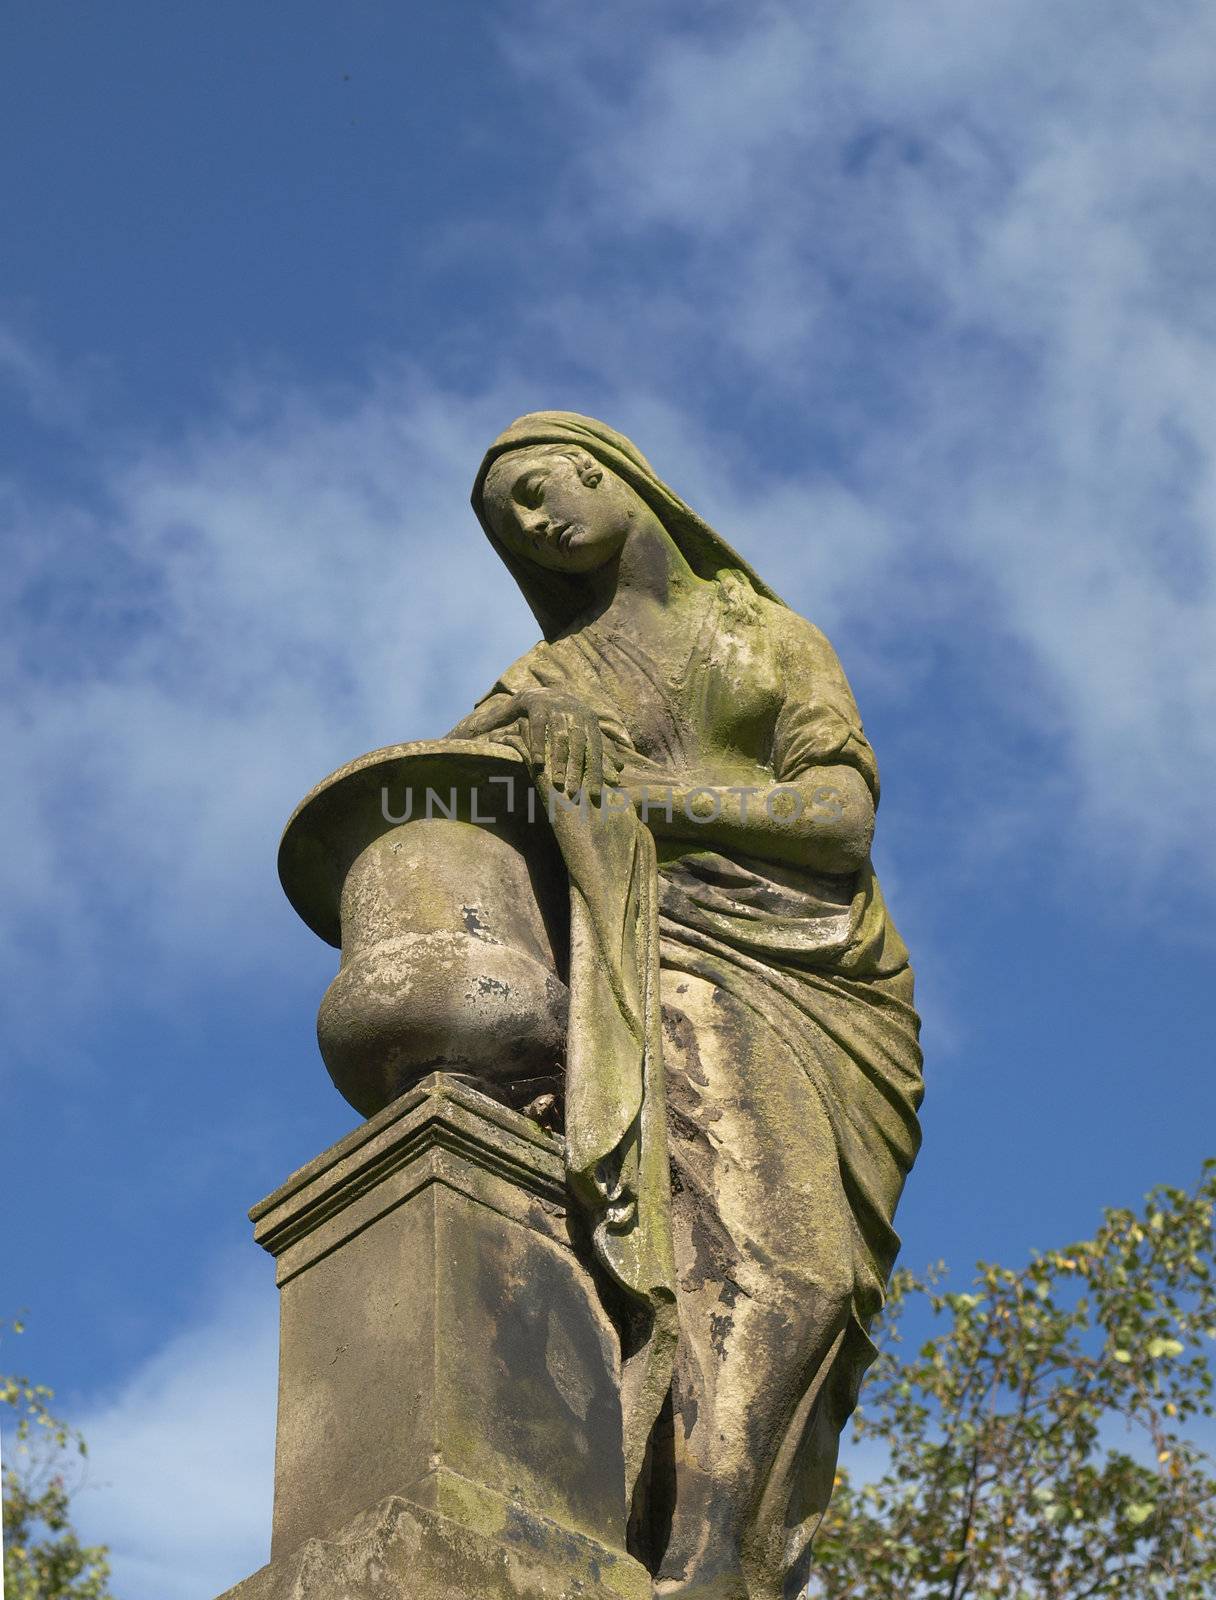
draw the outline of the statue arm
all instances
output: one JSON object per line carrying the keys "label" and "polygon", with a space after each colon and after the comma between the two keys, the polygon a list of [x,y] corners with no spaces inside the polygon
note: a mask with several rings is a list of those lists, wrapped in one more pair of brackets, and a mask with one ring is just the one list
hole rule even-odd
{"label": "statue arm", "polygon": [[851,765],[827,765],[809,769],[795,780],[779,781],[768,767],[742,772],[640,774],[628,769],[620,783],[655,836],[677,839],[697,847],[739,853],[835,875],[852,874],[868,857],[874,822],[874,804],[863,776]]}
{"label": "statue arm", "polygon": [[585,788],[598,801],[604,781],[614,782],[620,771],[617,749],[628,746],[628,733],[612,708],[592,705],[575,690],[560,662],[553,661],[549,647],[542,643],[507,669],[489,693],[445,737],[452,739],[488,738],[512,748],[527,761],[535,779],[542,780],[562,795],[575,796]]}
{"label": "statue arm", "polygon": [[451,739],[472,739],[486,737],[511,725],[519,716],[514,707],[517,696],[508,690],[496,688],[475,706],[472,712],[458,722],[444,737]]}

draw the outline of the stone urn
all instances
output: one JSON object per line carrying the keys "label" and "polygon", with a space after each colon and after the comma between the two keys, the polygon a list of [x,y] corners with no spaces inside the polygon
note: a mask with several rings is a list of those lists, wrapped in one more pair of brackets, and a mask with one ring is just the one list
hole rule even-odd
{"label": "stone urn", "polygon": [[299,805],[285,828],[278,860],[280,880],[294,909],[315,933],[341,950],[340,968],[319,1007],[317,1039],[336,1088],[357,1110],[370,1117],[435,1069],[457,1074],[509,1104],[523,1105],[541,1093],[559,1091],[564,1060],[567,1010],[568,900],[565,870],[524,762],[506,748],[484,741],[443,741],[392,746],[361,757],[324,779]]}

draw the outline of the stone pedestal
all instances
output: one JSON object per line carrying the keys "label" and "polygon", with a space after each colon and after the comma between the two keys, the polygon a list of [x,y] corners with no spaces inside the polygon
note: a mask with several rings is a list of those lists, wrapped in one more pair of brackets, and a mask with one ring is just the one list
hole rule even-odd
{"label": "stone pedestal", "polygon": [[258,1241],[276,1257],[281,1299],[280,1381],[271,1563],[230,1591],[224,1600],[456,1600],[651,1596],[650,1576],[624,1551],[625,1507],[616,1339],[588,1274],[569,1245],[561,1144],[530,1120],[437,1072],[304,1168],[251,1213]]}

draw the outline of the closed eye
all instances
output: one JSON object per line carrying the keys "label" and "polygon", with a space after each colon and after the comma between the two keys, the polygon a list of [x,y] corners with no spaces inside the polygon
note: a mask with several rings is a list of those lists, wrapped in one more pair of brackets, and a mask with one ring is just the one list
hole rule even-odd
{"label": "closed eye", "polygon": [[521,505],[528,508],[537,508],[542,503],[544,486],[548,475],[542,470],[534,470],[525,474],[512,486],[512,497]]}

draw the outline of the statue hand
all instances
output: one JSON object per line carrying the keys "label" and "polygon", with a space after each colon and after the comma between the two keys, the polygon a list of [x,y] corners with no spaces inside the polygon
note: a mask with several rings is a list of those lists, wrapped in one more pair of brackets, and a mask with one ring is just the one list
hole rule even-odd
{"label": "statue hand", "polygon": [[611,744],[606,744],[600,717],[576,697],[546,689],[526,690],[515,697],[512,707],[515,718],[523,722],[524,750],[535,776],[543,775],[552,788],[573,798],[586,788],[591,798],[598,801],[605,778],[612,783],[620,772],[620,762]]}

